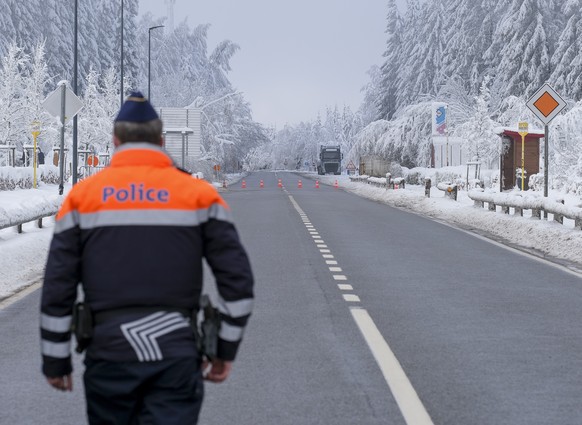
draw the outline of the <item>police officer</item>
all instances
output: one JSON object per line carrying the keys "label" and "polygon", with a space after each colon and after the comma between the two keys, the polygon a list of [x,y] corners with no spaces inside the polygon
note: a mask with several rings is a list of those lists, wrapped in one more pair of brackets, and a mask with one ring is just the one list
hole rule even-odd
{"label": "police officer", "polygon": [[[196,424],[203,396],[203,379],[215,382],[224,381],[228,376],[253,305],[253,278],[249,261],[233,224],[230,208],[211,185],[177,169],[163,148],[162,123],[152,106],[139,92],[134,92],[123,104],[114,123],[113,142],[116,148],[109,167],[75,185],[68,194],[57,216],[45,272],[41,304],[41,332],[42,370],[50,385],[62,391],[72,391],[71,327],[78,286],[83,286],[85,325],[90,324],[91,338],[81,343],[86,345],[84,383],[89,424]],[[221,321],[215,357],[206,360],[199,352],[191,323],[198,310],[202,287],[203,257],[215,276],[218,295],[217,305]]]}

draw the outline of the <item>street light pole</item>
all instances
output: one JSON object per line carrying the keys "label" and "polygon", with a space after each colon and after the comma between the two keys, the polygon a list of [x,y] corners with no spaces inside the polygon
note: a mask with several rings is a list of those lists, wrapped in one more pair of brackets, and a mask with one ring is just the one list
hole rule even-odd
{"label": "street light pole", "polygon": [[[78,0],[75,0],[74,7],[74,61],[73,65],[74,69],[73,74],[73,91],[76,96],[78,93],[78,25]],[[77,172],[78,164],[78,119],[76,114],[73,119],[73,131],[72,174],[72,181],[73,185],[77,183],[78,177],[78,170]]]}
{"label": "street light pole", "polygon": [[123,104],[124,98],[124,0],[121,0],[121,45],[120,70],[121,80],[120,85],[120,89],[121,105]]}
{"label": "street light pole", "polygon": [[151,95],[151,76],[150,78],[151,70],[151,32],[153,29],[165,27],[163,25],[159,25],[157,26],[149,27],[148,32],[148,99],[151,103],[152,100]]}

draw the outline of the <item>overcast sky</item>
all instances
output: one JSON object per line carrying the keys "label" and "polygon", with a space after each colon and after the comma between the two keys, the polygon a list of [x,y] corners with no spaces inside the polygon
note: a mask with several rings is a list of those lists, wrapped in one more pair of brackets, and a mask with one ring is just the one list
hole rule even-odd
{"label": "overcast sky", "polygon": [[[381,65],[385,44],[386,0],[213,0],[209,1],[175,0],[174,19],[176,25],[186,18],[191,27],[205,23],[210,23],[209,42],[211,50],[220,40],[228,39],[238,44],[241,48],[232,59],[229,77],[236,89],[242,91],[246,100],[251,103],[254,119],[268,126],[273,125],[280,129],[287,123],[291,124],[314,119],[320,111],[323,117],[326,105],[348,106],[357,111],[362,99],[361,87],[368,82],[367,70],[374,64]],[[155,17],[167,15],[166,0],[140,0],[140,14],[150,11]],[[402,12],[406,0],[397,0]]]}

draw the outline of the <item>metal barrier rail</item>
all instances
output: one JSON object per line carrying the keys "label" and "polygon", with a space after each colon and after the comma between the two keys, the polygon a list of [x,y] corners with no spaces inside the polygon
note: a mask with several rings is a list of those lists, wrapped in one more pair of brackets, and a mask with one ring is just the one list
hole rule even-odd
{"label": "metal barrier rail", "polygon": [[51,217],[56,215],[58,211],[58,207],[53,210],[51,210],[41,215],[33,215],[29,216],[16,220],[10,220],[6,223],[0,223],[0,230],[12,227],[17,227],[17,232],[22,234],[22,225],[30,222],[37,221],[37,226],[42,229],[42,220],[45,218]]}
{"label": "metal barrier rail", "polygon": [[350,176],[349,178],[351,182],[360,182],[375,186],[384,188],[389,189],[399,189],[397,188],[405,189],[405,178],[391,178],[391,176],[387,175],[386,178],[375,177],[371,177],[366,175],[360,175],[358,176]]}
{"label": "metal barrier rail", "polygon": [[563,218],[565,217],[574,221],[574,228],[578,230],[582,230],[582,208],[574,207],[568,207],[563,204],[563,200],[558,200],[539,197],[522,197],[500,193],[487,193],[474,190],[468,192],[469,198],[473,200],[476,207],[484,208],[486,202],[490,211],[496,211],[496,206],[501,206],[501,211],[506,214],[510,214],[510,208],[514,208],[514,215],[518,215],[523,216],[523,210],[531,210],[532,214],[532,218],[541,219],[543,212],[553,214],[553,221],[563,224]]}

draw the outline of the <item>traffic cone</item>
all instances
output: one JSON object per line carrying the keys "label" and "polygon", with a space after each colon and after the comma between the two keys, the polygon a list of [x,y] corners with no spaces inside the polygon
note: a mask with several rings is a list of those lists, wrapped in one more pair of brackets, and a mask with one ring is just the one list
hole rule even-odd
{"label": "traffic cone", "polygon": [[302,181],[300,180],[298,180],[298,188],[302,188]]}
{"label": "traffic cone", "polygon": [[246,188],[246,181],[244,180],[242,180],[242,187],[243,189]]}
{"label": "traffic cone", "polygon": [[339,187],[338,182],[338,180],[335,180],[334,187],[337,189]]}
{"label": "traffic cone", "polygon": [[278,179],[278,187],[281,188],[282,188],[282,179]]}
{"label": "traffic cone", "polygon": [[264,188],[264,181],[262,180],[260,180],[260,188]]}
{"label": "traffic cone", "polygon": [[319,188],[320,187],[319,182],[317,179],[315,183],[315,188]]}
{"label": "traffic cone", "polygon": [[227,184],[226,180],[223,180],[222,188],[223,186],[223,188],[227,188]]}

